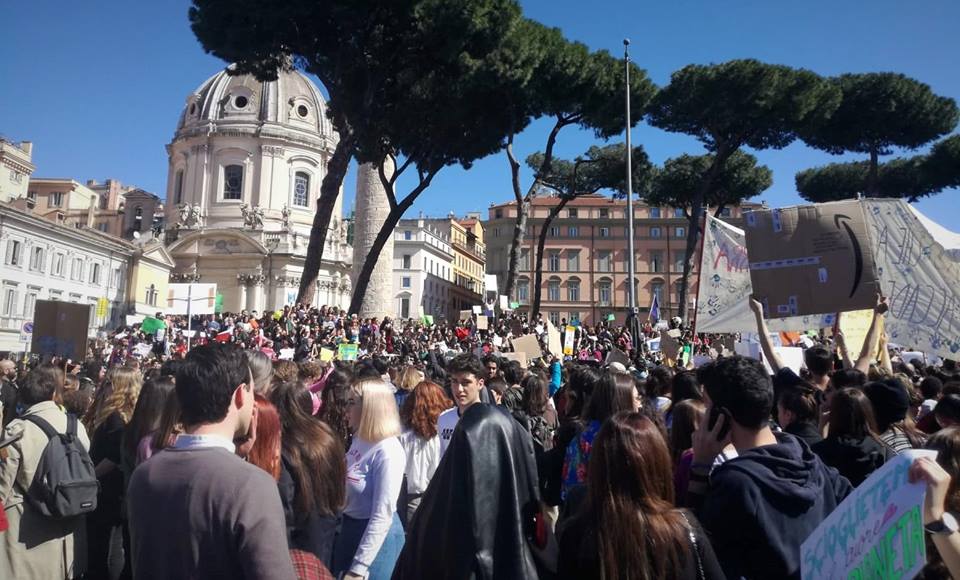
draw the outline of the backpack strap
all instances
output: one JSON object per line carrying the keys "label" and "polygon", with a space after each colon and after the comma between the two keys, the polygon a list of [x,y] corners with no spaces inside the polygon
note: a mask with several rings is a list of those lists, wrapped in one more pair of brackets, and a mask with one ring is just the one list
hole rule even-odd
{"label": "backpack strap", "polygon": [[60,434],[44,419],[36,415],[25,415],[19,418],[23,420],[31,422],[41,429],[48,438],[48,439],[52,439]]}
{"label": "backpack strap", "polygon": [[70,438],[76,437],[77,433],[77,423],[78,423],[76,415],[67,413],[67,428],[66,433]]}

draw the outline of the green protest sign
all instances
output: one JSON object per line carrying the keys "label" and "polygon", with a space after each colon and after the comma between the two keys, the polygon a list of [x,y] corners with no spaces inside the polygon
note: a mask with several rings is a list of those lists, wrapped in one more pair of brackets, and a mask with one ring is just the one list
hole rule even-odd
{"label": "green protest sign", "polygon": [[214,309],[215,313],[222,313],[224,308],[223,304],[224,300],[222,294],[217,294],[215,298],[215,305]]}
{"label": "green protest sign", "polygon": [[357,359],[358,353],[358,345],[354,343],[347,343],[338,345],[338,356],[339,360],[348,361],[353,361]]}

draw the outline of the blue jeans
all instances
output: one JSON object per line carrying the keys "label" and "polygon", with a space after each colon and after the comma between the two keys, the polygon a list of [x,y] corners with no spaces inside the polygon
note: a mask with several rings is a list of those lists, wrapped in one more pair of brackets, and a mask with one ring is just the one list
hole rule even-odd
{"label": "blue jeans", "polygon": [[[344,515],[341,528],[334,544],[333,567],[331,571],[335,576],[348,570],[353,561],[356,551],[368,524],[369,519],[355,519]],[[389,529],[381,547],[369,569],[368,580],[389,580],[404,544],[405,536],[399,517],[395,512]]]}

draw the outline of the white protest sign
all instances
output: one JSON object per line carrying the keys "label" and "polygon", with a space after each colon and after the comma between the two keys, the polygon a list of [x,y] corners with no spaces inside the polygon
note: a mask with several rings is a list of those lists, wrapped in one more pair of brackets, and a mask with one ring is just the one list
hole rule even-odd
{"label": "white protest sign", "polygon": [[484,278],[485,284],[485,292],[489,293],[498,294],[498,290],[497,279],[496,275],[486,274]]}
{"label": "white protest sign", "polygon": [[960,235],[938,225],[901,199],[868,199],[863,201],[872,250],[882,291],[887,296],[890,309],[885,321],[885,330],[891,342],[901,344],[908,348],[949,359],[960,360],[960,279]]}
{"label": "white protest sign", "polygon": [[921,456],[935,457],[937,452],[922,450],[909,450],[890,459],[859,486],[820,524],[801,546],[801,575],[804,580],[886,578],[913,578],[926,563],[925,540],[922,511],[925,489],[924,482],[908,483],[908,470],[914,460]]}
{"label": "white protest sign", "polygon": [[168,294],[166,300],[166,314],[186,315],[188,311],[193,315],[214,314],[217,290],[217,284],[199,283],[188,284],[184,283],[173,283],[168,285]]}
{"label": "white protest sign", "polygon": [[[698,332],[727,333],[756,331],[757,325],[749,304],[752,288],[744,231],[707,214],[706,230],[704,236],[696,309],[696,326]],[[799,331],[833,326],[835,314],[826,314],[785,318],[772,318],[767,320],[768,328],[777,331]]]}
{"label": "white protest sign", "polygon": [[295,353],[295,348],[284,348],[280,350],[278,358],[281,360],[293,360]]}
{"label": "white protest sign", "polygon": [[575,336],[576,328],[569,325],[565,327],[563,339],[563,355],[569,356],[573,355],[574,349]]}

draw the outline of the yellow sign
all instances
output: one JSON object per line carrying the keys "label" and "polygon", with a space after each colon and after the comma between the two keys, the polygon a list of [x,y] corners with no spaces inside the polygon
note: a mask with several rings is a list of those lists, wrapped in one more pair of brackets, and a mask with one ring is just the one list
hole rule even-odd
{"label": "yellow sign", "polygon": [[[874,313],[874,309],[864,309],[866,310],[850,311],[841,313],[839,319],[839,329],[843,334],[848,354],[854,362],[860,356]],[[880,354],[875,351],[874,356]],[[879,320],[882,324],[883,319]]]}
{"label": "yellow sign", "polygon": [[320,358],[321,362],[329,362],[333,360],[335,353],[333,350],[325,348],[321,348],[320,353]]}
{"label": "yellow sign", "polygon": [[97,305],[96,316],[99,318],[103,318],[106,316],[109,304],[109,299],[102,297],[98,299]]}

